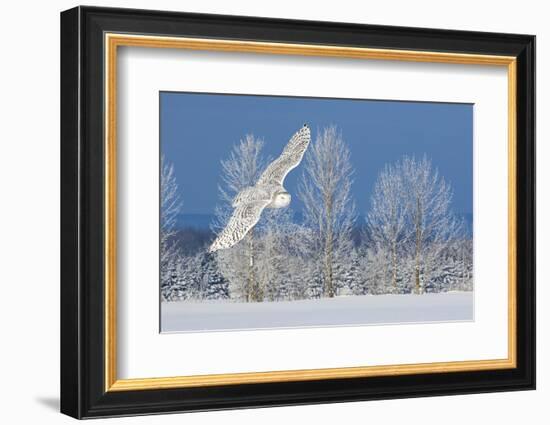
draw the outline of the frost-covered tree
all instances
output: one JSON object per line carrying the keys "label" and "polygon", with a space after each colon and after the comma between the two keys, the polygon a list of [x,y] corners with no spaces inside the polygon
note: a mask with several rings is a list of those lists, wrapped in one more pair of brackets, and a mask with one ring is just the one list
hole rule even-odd
{"label": "frost-covered tree", "polygon": [[193,255],[183,255],[176,242],[176,221],[182,207],[182,203],[175,176],[174,166],[161,156],[160,217],[160,261],[161,295],[163,300],[170,301],[211,299],[228,298],[227,282],[220,273],[218,269],[216,259],[208,255],[204,249]]}
{"label": "frost-covered tree", "polygon": [[216,258],[205,251],[207,250],[203,250],[193,255],[181,256],[176,265],[173,272],[173,278],[170,286],[166,288],[163,297],[167,301],[180,301],[191,300],[195,301],[207,299],[229,299],[228,283],[218,270]]}
{"label": "frost-covered tree", "polygon": [[[285,270],[285,252],[280,248],[284,240],[284,235],[278,230],[283,227],[276,221],[284,218],[285,211],[266,211],[263,217],[263,221],[268,223],[268,227],[262,229],[261,234],[258,235],[258,247],[262,254],[256,261],[257,277],[259,285],[262,289],[262,294],[266,301],[274,301],[282,299],[284,290],[283,286]],[[260,229],[257,229],[257,233],[260,233]]]}
{"label": "frost-covered tree", "polygon": [[[232,212],[231,204],[234,198],[242,189],[254,185],[265,167],[265,161],[262,156],[263,141],[252,135],[248,135],[238,143],[234,145],[227,159],[221,161],[222,175],[222,183],[219,187],[219,191],[221,204],[216,210],[217,219],[213,226],[213,230],[217,233],[224,228]],[[264,296],[262,288],[256,274],[257,240],[256,229],[251,229],[242,241],[230,249],[221,250],[216,253],[218,264],[222,273],[230,282],[231,297],[237,299],[245,301],[262,301]]]}
{"label": "frost-covered tree", "polygon": [[367,216],[367,223],[368,239],[372,247],[380,253],[387,253],[378,259],[383,263],[384,270],[383,277],[385,283],[389,276],[390,281],[388,286],[393,292],[397,292],[397,287],[399,264],[406,243],[410,236],[410,230],[407,225],[408,205],[406,201],[407,182],[403,181],[405,177],[399,164],[386,165],[380,173],[376,181],[371,199],[371,206]]}
{"label": "frost-covered tree", "polygon": [[286,298],[288,289],[286,285],[288,281],[288,267],[287,260],[288,256],[286,242],[289,237],[287,232],[290,226],[291,220],[291,211],[287,209],[265,210],[262,218],[263,224],[258,230],[259,235],[258,242],[262,255],[256,260],[258,285],[263,289],[263,295],[266,301],[277,301]]}
{"label": "frost-covered tree", "polygon": [[298,192],[300,198],[304,204],[305,225],[312,231],[311,261],[315,262],[320,265],[322,271],[323,295],[329,297],[334,297],[342,284],[343,276],[352,265],[348,254],[353,250],[352,234],[353,224],[356,216],[354,203],[351,194],[352,177],[353,171],[350,160],[350,153],[336,127],[332,126],[322,130],[306,152],[303,176]]}
{"label": "frost-covered tree", "polygon": [[198,300],[203,298],[202,278],[203,274],[201,267],[200,257],[197,255],[192,255],[190,256],[183,256],[179,258],[174,274],[175,278],[170,288],[170,295],[169,300],[175,301],[190,300]]}
{"label": "frost-covered tree", "polygon": [[444,261],[433,262],[437,265],[431,271],[431,277],[430,282],[426,290],[433,292],[443,292],[459,290],[460,291],[471,291],[473,288],[473,263],[472,240],[468,238],[461,238],[454,241],[440,254]]}
{"label": "frost-covered tree", "polygon": [[387,293],[388,289],[386,284],[389,274],[389,263],[387,260],[389,256],[382,246],[374,247],[361,247],[357,260],[357,271],[351,290],[354,295],[377,295]]}
{"label": "frost-covered tree", "polygon": [[269,301],[292,300],[310,298],[310,279],[313,275],[311,265],[308,241],[310,237],[310,232],[302,226],[293,222],[293,211],[289,208],[268,210],[264,211],[264,216],[258,231],[258,243],[261,254],[257,261],[257,275],[261,286],[264,290],[264,298]]}
{"label": "frost-covered tree", "polygon": [[171,287],[176,284],[178,277],[177,267],[180,259],[180,256],[174,238],[176,231],[176,220],[182,206],[182,202],[179,193],[173,164],[168,162],[162,155],[160,169],[160,269],[161,291],[162,297],[166,300],[170,298]]}
{"label": "frost-covered tree", "polygon": [[438,170],[433,168],[430,160],[425,156],[421,159],[405,156],[400,160],[384,168],[377,179],[371,201],[371,209],[367,215],[370,250],[375,250],[380,263],[376,267],[383,269],[377,272],[387,282],[391,282],[387,289],[393,292],[403,292],[412,287],[417,294],[426,291],[441,290],[437,282],[441,282],[442,277],[449,274],[449,263],[446,259],[451,245],[464,235],[463,224],[456,218],[451,209],[452,193],[451,187],[439,174]]}
{"label": "frost-covered tree", "polygon": [[465,238],[458,241],[457,255],[459,259],[460,269],[454,285],[451,285],[450,290],[473,291],[473,240],[469,238]]}
{"label": "frost-covered tree", "polygon": [[451,211],[452,191],[450,186],[439,174],[438,170],[433,168],[430,160],[425,156],[421,159],[405,156],[396,166],[402,170],[404,180],[406,184],[406,200],[412,234],[412,249],[414,260],[414,285],[416,293],[421,293],[423,288],[420,276],[424,276],[424,282],[429,282],[431,267],[437,266],[437,262],[441,259],[441,254],[461,233],[461,224]]}

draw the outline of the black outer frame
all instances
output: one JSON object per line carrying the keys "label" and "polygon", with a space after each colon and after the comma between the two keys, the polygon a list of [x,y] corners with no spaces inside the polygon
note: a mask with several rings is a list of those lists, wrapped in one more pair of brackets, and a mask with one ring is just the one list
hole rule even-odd
{"label": "black outer frame", "polygon": [[[535,36],[396,27],[138,10],[88,7],[80,6],[61,13],[61,412],[76,418],[84,418],[251,407],[304,404],[535,389]],[[517,56],[517,321],[517,368],[506,370],[442,373],[278,383],[249,384],[196,388],[114,392],[104,392],[104,149],[103,145],[104,79],[104,32],[114,32],[362,47]]]}

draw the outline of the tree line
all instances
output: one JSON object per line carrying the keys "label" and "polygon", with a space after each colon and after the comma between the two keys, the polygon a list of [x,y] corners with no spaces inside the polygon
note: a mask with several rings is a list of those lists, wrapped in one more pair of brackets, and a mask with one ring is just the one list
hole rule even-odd
{"label": "tree line", "polygon": [[[183,206],[172,165],[162,158],[161,171],[161,218],[160,241],[161,292],[163,300],[228,299],[249,302],[295,300],[346,295],[422,293],[455,290],[472,290],[473,280],[472,241],[464,222],[454,214],[451,207],[452,189],[427,157],[404,156],[393,164],[388,164],[380,171],[374,186],[359,245],[354,242],[353,234],[359,220],[352,194],[353,174],[349,149],[336,127],[332,126],[320,131],[306,153],[301,167],[302,173],[296,195],[303,204],[303,220],[299,223],[294,220],[291,207],[280,210],[266,209],[259,223],[233,248],[207,254],[207,246],[192,255],[182,253],[174,241],[176,218]],[[219,188],[219,203],[212,229],[214,234],[224,227],[232,211],[231,201],[242,188],[254,185],[269,161],[262,153],[264,141],[252,135],[248,135],[233,146],[229,156],[221,162],[221,184]]]}

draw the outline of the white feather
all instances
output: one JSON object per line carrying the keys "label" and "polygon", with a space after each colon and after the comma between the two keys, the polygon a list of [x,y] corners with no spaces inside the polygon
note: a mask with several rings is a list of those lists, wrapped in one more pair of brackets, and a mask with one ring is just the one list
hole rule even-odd
{"label": "white feather", "polygon": [[209,248],[209,252],[230,248],[244,238],[249,231],[256,225],[260,218],[263,210],[267,207],[275,208],[286,207],[290,202],[290,196],[283,187],[284,179],[288,173],[299,165],[311,140],[310,129],[306,124],[292,136],[279,157],[270,163],[259,179],[255,186],[248,187],[240,191],[234,199],[232,205],[235,209],[228,223]]}

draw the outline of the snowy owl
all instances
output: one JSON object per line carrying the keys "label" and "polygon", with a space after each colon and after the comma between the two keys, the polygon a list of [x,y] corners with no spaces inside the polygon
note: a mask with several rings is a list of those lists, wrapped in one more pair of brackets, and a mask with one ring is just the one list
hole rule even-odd
{"label": "snowy owl", "polygon": [[269,164],[258,180],[255,186],[248,187],[240,191],[234,199],[232,203],[234,210],[228,223],[209,248],[209,252],[213,252],[231,247],[237,243],[257,224],[264,208],[284,208],[290,204],[291,196],[283,186],[284,179],[289,172],[299,165],[311,140],[310,129],[305,123],[302,128],[293,135],[279,157]]}

